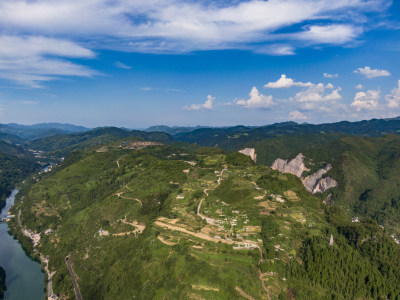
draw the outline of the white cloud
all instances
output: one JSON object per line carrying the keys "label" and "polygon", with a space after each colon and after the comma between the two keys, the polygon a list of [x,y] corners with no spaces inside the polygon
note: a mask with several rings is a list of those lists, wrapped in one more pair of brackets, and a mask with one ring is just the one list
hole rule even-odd
{"label": "white cloud", "polygon": [[344,44],[349,42],[355,39],[358,35],[362,33],[362,29],[358,27],[351,25],[341,25],[328,25],[324,26],[314,25],[308,27],[305,31],[297,33],[293,35],[294,38],[309,41],[313,43],[322,44]]}
{"label": "white cloud", "polygon": [[236,105],[247,108],[269,108],[275,104],[273,100],[273,96],[270,95],[266,96],[260,93],[256,87],[253,87],[250,92],[249,95],[249,99],[245,100],[246,99],[242,99],[236,100],[234,101]]}
{"label": "white cloud", "polygon": [[213,109],[213,102],[214,102],[216,98],[211,95],[208,95],[206,100],[205,103],[201,104],[192,104],[188,106],[184,106],[183,109],[186,110],[199,110],[204,109],[208,110]]}
{"label": "white cloud", "polygon": [[96,72],[84,66],[60,58],[60,57],[77,58],[92,58],[96,55],[92,51],[72,42],[66,40],[42,37],[41,36],[29,37],[21,37],[4,35],[0,35],[0,73],[0,77],[18,82],[18,83],[32,87],[41,87],[39,82],[53,80],[63,76],[75,76],[88,77],[93,76]]}
{"label": "white cloud", "polygon": [[270,82],[264,85],[264,87],[269,88],[288,88],[293,86],[308,87],[312,86],[314,85],[310,82],[305,83],[301,82],[296,82],[291,78],[287,78],[285,74],[282,74],[280,78],[276,81],[274,82]]}
{"label": "white cloud", "polygon": [[329,94],[325,95],[323,98],[324,101],[336,101],[342,99],[342,97],[339,93],[341,90],[340,86],[339,88],[338,88],[334,90]]}
{"label": "white cloud", "polygon": [[379,77],[386,77],[391,75],[389,71],[386,70],[372,69],[368,66],[367,66],[363,68],[359,68],[353,72],[356,73],[357,73],[362,75],[369,79]]}
{"label": "white cloud", "polygon": [[388,103],[388,107],[393,108],[395,108],[399,106],[400,102],[400,80],[398,81],[398,85],[396,88],[392,89],[391,93],[385,96],[385,99]]}
{"label": "white cloud", "polygon": [[119,68],[128,70],[131,69],[132,69],[132,67],[125,64],[121,62],[117,61],[116,61],[114,65]]}
{"label": "white cloud", "polygon": [[158,88],[152,87],[144,87],[140,88],[141,91],[145,91],[146,92],[155,90]]}
{"label": "white cloud", "polygon": [[[0,46],[0,77],[7,78],[32,87],[39,87],[42,81],[54,80],[64,76],[92,76],[97,73],[89,68],[67,59],[74,58],[92,58],[96,55],[87,48],[153,53],[185,53],[193,51],[227,49],[249,50],[270,55],[294,55],[296,48],[308,47],[316,44],[345,45],[357,39],[362,33],[362,23],[367,23],[371,13],[378,13],[387,10],[386,0],[296,0],[275,0],[263,1],[257,0],[235,1],[150,0],[145,1],[137,0],[56,0],[1,0],[0,5],[0,27],[1,31]],[[278,32],[288,29],[294,32],[283,34]],[[293,30],[299,23],[304,27],[299,30]],[[117,63],[118,68],[130,67]],[[322,21],[328,25],[317,25]],[[73,40],[86,43],[81,45]],[[38,67],[44,65],[43,71]]]}
{"label": "white cloud", "polygon": [[296,110],[297,111],[294,111],[290,112],[289,117],[289,119],[294,120],[303,120],[307,119],[307,116],[305,115],[301,112]]}
{"label": "white cloud", "polygon": [[371,110],[376,109],[378,105],[378,101],[380,97],[380,91],[379,89],[377,90],[369,90],[366,92],[357,92],[354,98],[354,100],[351,104],[357,111],[366,110]]}
{"label": "white cloud", "polygon": [[21,100],[20,102],[21,104],[30,105],[35,105],[39,103],[40,102],[28,100]]}
{"label": "white cloud", "polygon": [[335,89],[329,93],[326,93],[327,88],[329,91],[335,87],[330,83],[326,85],[320,83],[317,84],[312,86],[302,91],[298,92],[292,100],[300,104],[303,109],[312,110],[317,108],[323,103],[328,102],[332,102],[334,103],[342,98],[340,94],[341,88]]}
{"label": "white cloud", "polygon": [[[50,1],[46,0],[27,1],[19,0],[1,0],[0,5],[0,26],[10,31],[33,32],[48,35],[70,35],[82,37],[97,36],[99,45],[116,47],[121,41],[133,42],[136,51],[190,51],[194,50],[242,48],[250,43],[256,43],[263,47],[262,43],[280,39],[282,35],[274,33],[279,29],[285,28],[297,24],[307,24],[305,30],[292,34],[294,39],[310,41],[314,43],[341,44],[349,42],[361,33],[359,24],[354,25],[354,20],[367,22],[366,13],[384,11],[387,7],[384,0],[338,0],[334,2],[327,0],[292,0],[280,1],[276,0],[264,1],[255,0],[239,1],[149,0],[145,1],[135,0],[89,0],[85,1],[69,0]],[[319,20],[331,20],[329,25],[312,25]],[[280,53],[291,53],[290,48],[282,49]]]}
{"label": "white cloud", "polygon": [[360,90],[364,88],[362,84],[359,84],[354,88],[359,89],[360,89]]}
{"label": "white cloud", "polygon": [[266,46],[263,47],[259,47],[259,46],[253,49],[253,51],[257,53],[266,54],[274,56],[284,56],[295,55],[295,49],[294,47],[290,45],[280,44],[275,44]]}
{"label": "white cloud", "polygon": [[340,76],[336,73],[334,74],[324,73],[323,72],[323,76],[326,78],[337,78]]}

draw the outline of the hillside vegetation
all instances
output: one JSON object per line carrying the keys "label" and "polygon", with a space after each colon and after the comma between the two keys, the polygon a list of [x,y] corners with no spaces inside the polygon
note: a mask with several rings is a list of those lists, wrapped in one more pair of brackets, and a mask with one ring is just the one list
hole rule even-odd
{"label": "hillside vegetation", "polygon": [[[251,132],[257,132],[262,129],[258,128],[242,133],[238,136],[229,135],[227,141],[223,143],[229,151],[237,150],[247,147],[254,147],[257,154],[257,163],[270,166],[276,158],[291,159],[301,152],[312,161],[308,165],[311,173],[321,168],[327,163],[332,164],[333,168],[326,176],[332,177],[340,184],[336,187],[320,196],[324,199],[329,196],[330,202],[349,209],[350,216],[370,217],[382,225],[391,229],[400,235],[400,184],[398,178],[400,178],[399,167],[400,139],[398,135],[387,135],[379,137],[373,137],[350,135],[345,135],[341,133],[325,133],[301,135],[293,134],[255,140]],[[398,120],[387,121],[383,120],[372,120],[356,123],[356,129],[348,130],[349,126],[354,123],[344,123],[334,130],[341,128],[351,133],[361,129],[372,134],[379,128],[383,129],[385,125],[390,125],[391,131],[396,131],[394,125]],[[290,128],[297,125],[289,125],[280,124],[279,130],[286,127]],[[334,124],[324,124],[323,128],[335,128]],[[221,136],[214,136],[215,140],[220,138],[222,142]],[[225,132],[232,129],[218,129]],[[377,125],[374,131],[370,128]],[[201,141],[202,135],[197,138]],[[207,131],[212,129],[203,129]]]}
{"label": "hillside vegetation", "polygon": [[391,133],[396,134],[400,133],[400,118],[393,119],[374,119],[366,121],[352,122],[345,121],[336,123],[318,124],[298,124],[294,122],[286,122],[258,127],[253,127],[239,126],[224,128],[202,128],[188,132],[175,133],[174,138],[177,140],[192,143],[196,143],[200,145],[209,147],[218,146],[227,150],[238,150],[238,147],[243,147],[251,144],[255,145],[259,141],[269,138],[273,138],[281,136],[304,135],[327,134],[334,134],[353,135],[377,137]]}
{"label": "hillside vegetation", "polygon": [[6,199],[14,188],[16,183],[21,181],[34,172],[38,170],[39,166],[34,160],[32,155],[21,148],[4,142],[0,141],[0,210],[5,206],[5,201]]}
{"label": "hillside vegetation", "polygon": [[98,147],[105,144],[125,138],[135,138],[140,140],[144,140],[158,142],[167,143],[172,141],[172,138],[166,133],[151,132],[137,131],[136,130],[130,131],[114,127],[104,127],[84,132],[65,135],[56,135],[28,142],[25,146],[37,150],[45,151],[47,155],[52,155],[58,157],[62,157],[77,149],[88,148],[96,146]]}
{"label": "hillside vegetation", "polygon": [[[343,209],[326,207],[319,198],[306,191],[299,178],[289,174],[282,174],[266,166],[256,165],[242,154],[227,154],[216,148],[180,148],[169,146],[152,146],[138,150],[127,149],[122,142],[103,147],[72,152],[62,164],[49,173],[36,176],[37,182],[28,181],[22,187],[13,213],[21,212],[22,226],[42,235],[36,250],[49,258],[49,272],[57,271],[52,278],[55,293],[63,297],[74,298],[72,282],[65,261],[68,256],[77,275],[80,290],[84,299],[238,299],[378,299],[395,299],[400,293],[400,267],[396,262],[400,254],[399,248],[385,231],[373,220],[366,218],[353,224]],[[29,251],[34,250],[29,241],[21,235],[16,219],[8,223],[12,231],[24,244]],[[335,240],[329,245],[331,234]]]}

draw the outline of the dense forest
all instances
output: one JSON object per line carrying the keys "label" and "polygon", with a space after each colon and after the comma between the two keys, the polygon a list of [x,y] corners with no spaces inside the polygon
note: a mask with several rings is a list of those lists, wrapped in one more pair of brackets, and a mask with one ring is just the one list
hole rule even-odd
{"label": "dense forest", "polygon": [[39,169],[39,165],[31,159],[21,158],[16,156],[0,153],[0,209],[4,208],[6,199],[14,188],[16,183],[18,183],[24,179],[31,174]]}

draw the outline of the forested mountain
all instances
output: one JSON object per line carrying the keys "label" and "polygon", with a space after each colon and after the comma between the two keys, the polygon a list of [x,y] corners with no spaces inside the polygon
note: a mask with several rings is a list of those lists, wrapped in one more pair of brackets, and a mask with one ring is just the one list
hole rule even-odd
{"label": "forested mountain", "polygon": [[199,126],[189,127],[191,126],[185,127],[175,126],[171,127],[163,125],[155,125],[157,126],[152,126],[146,129],[145,130],[145,131],[152,132],[163,132],[173,135],[181,133],[189,132],[193,131],[197,129],[204,128],[209,128],[206,126]]}
{"label": "forested mountain", "polygon": [[236,150],[242,147],[246,144],[254,144],[263,139],[277,137],[283,135],[311,135],[323,133],[334,133],[350,135],[374,136],[381,136],[390,133],[400,133],[400,119],[374,119],[366,121],[352,122],[345,121],[341,122],[315,125],[313,124],[298,124],[294,122],[288,122],[280,123],[259,127],[253,127],[239,126],[224,128],[203,128],[188,132],[180,133],[173,136],[177,140],[192,143],[196,143],[200,145],[209,147],[218,146],[224,149],[231,150]]}
{"label": "forested mountain", "polygon": [[0,209],[4,207],[6,197],[10,194],[16,183],[22,180],[27,176],[38,170],[39,166],[35,161],[33,155],[22,148],[0,141]]}
{"label": "forested mountain", "polygon": [[[90,129],[83,127],[70,124],[50,123],[46,123],[31,125],[24,125],[16,124],[10,123],[12,124],[0,124],[0,133],[20,138],[15,142],[20,142],[23,140],[31,140],[41,138],[58,134],[67,134],[79,132],[84,132]],[[5,140],[2,137],[1,140]]]}
{"label": "forested mountain", "polygon": [[15,135],[10,134],[2,132],[0,132],[0,141],[3,141],[9,144],[14,144],[12,145],[19,144],[20,144],[24,142],[25,140]]}
{"label": "forested mountain", "polygon": [[168,134],[159,132],[149,132],[134,130],[131,131],[124,129],[113,127],[106,127],[102,128],[99,128],[84,132],[66,135],[56,135],[35,140],[26,143],[26,147],[51,153],[57,157],[61,157],[74,150],[89,147],[100,146],[107,143],[125,138],[135,138],[148,141],[168,143],[172,141],[172,138]]}
{"label": "forested mountain", "polygon": [[380,138],[358,137],[345,137],[320,147],[304,149],[304,155],[312,158],[317,162],[324,162],[328,161],[332,164],[333,168],[329,175],[333,177],[339,182],[339,186],[332,192],[332,200],[338,204],[352,209],[355,215],[368,216],[379,222],[380,224],[389,226],[400,233],[400,147],[400,136],[396,135],[388,135]]}
{"label": "forested mountain", "polygon": [[[73,298],[75,293],[65,259],[72,261],[83,299],[109,299],[134,297],[138,299],[233,299],[241,297],[252,299],[395,299],[400,293],[400,267],[397,262],[400,248],[396,243],[400,233],[400,136],[396,134],[383,135],[386,131],[396,132],[397,120],[372,120],[363,122],[317,125],[286,123],[257,128],[238,127],[224,128],[204,128],[172,136],[164,132],[147,132],[108,127],[66,135],[57,135],[27,142],[22,147],[41,151],[40,156],[66,157],[64,162],[54,167],[52,171],[28,177],[37,167],[26,150],[0,142],[5,172],[25,171],[7,185],[8,189],[23,177],[27,179],[21,188],[13,214],[20,212],[23,228],[30,236],[41,237],[35,243],[23,236],[16,220],[8,222],[11,230],[32,254],[48,256],[50,272],[56,271],[52,281],[55,293],[62,297]],[[299,178],[290,174],[283,174],[269,168],[277,158],[292,159],[300,153],[304,154],[307,176],[329,164],[333,167],[325,174],[338,182],[337,186],[315,195],[308,192]],[[255,148],[257,162],[236,151],[247,147]],[[224,148],[206,148],[217,144]],[[8,172],[4,178],[14,178]]]}
{"label": "forested mountain", "polygon": [[[52,278],[54,290],[59,296],[73,298],[74,291],[65,259],[72,261],[83,299],[126,299],[132,297],[139,299],[234,299],[242,297],[250,299],[393,299],[400,294],[400,267],[397,262],[400,250],[389,235],[368,217],[354,224],[343,209],[324,205],[322,199],[307,192],[298,178],[290,174],[282,174],[265,166],[257,165],[246,156],[236,153],[228,155],[215,148],[182,149],[164,145],[157,145],[138,150],[127,149],[122,141],[119,147],[106,147],[100,152],[90,149],[75,151],[62,164],[49,173],[40,175],[37,182],[26,182],[21,191],[14,213],[21,211],[22,226],[42,235],[35,250],[48,257],[50,272],[57,271]],[[28,249],[32,250],[32,244],[22,236],[16,220],[11,220],[9,226]]]}

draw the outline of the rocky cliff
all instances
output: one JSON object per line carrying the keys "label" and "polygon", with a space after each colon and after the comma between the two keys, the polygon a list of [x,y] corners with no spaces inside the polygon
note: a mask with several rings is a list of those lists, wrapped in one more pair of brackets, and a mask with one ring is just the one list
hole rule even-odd
{"label": "rocky cliff", "polygon": [[257,156],[257,155],[254,148],[245,148],[239,151],[239,152],[250,157],[254,162],[256,162]]}
{"label": "rocky cliff", "polygon": [[299,153],[295,158],[289,161],[288,160],[284,160],[279,158],[275,160],[272,166],[272,169],[277,170],[283,173],[289,173],[294,175],[298,177],[301,177],[304,171],[309,171],[309,169],[305,166],[304,161],[304,157],[302,153]]}
{"label": "rocky cliff", "polygon": [[303,184],[308,191],[314,194],[317,193],[322,193],[329,189],[338,185],[338,184],[333,178],[329,177],[324,177],[322,176],[332,169],[332,165],[328,164],[323,168],[312,174],[306,177],[302,176],[304,171],[308,171],[311,170],[307,168],[304,163],[304,157],[302,153],[299,153],[295,158],[289,161],[285,160],[279,158],[275,160],[271,167],[272,169],[277,170],[283,173],[289,173],[294,175],[300,178]]}

